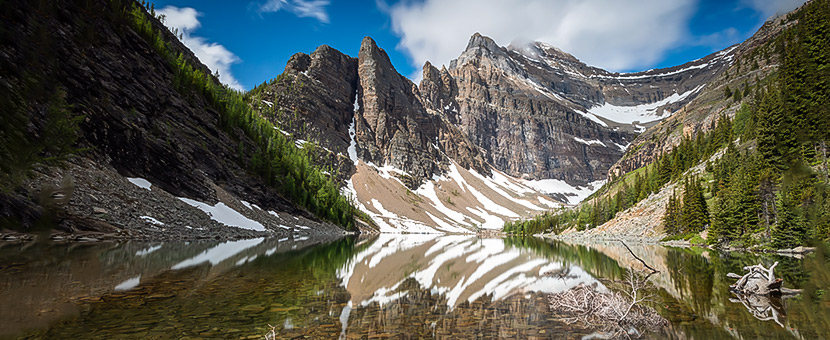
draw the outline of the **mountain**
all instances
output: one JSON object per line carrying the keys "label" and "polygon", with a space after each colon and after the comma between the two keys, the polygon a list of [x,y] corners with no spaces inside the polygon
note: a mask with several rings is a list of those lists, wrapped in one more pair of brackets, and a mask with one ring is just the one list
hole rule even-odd
{"label": "mountain", "polygon": [[[54,3],[3,2],[4,31],[0,32],[4,122],[1,136],[0,216],[4,227],[30,231],[55,223],[64,231],[87,231],[138,238],[219,238],[343,232],[341,228],[403,232],[462,232],[501,228],[504,222],[535,216],[591,197],[590,206],[633,183],[656,164],[690,163],[690,157],[673,156],[689,148],[691,138],[715,131],[720,116],[739,117],[741,99],[776,71],[776,53],[769,47],[794,20],[782,20],[766,25],[749,41],[672,68],[621,74],[586,65],[573,56],[543,42],[502,46],[484,35],[474,34],[461,54],[448,65],[425,64],[418,85],[396,71],[385,51],[369,37],[363,39],[357,56],[348,56],[324,44],[310,54],[298,53],[288,61],[284,73],[244,94],[222,86],[204,65],[162,25],[151,9],[126,0]],[[610,219],[621,207],[586,210],[584,203],[573,216],[594,222]],[[641,200],[672,172],[639,187],[631,202]],[[208,226],[198,230],[190,224]]]}
{"label": "mountain", "polygon": [[52,228],[77,235],[60,234],[53,237],[169,239],[230,238],[269,236],[301,237],[319,234],[341,234],[354,225],[353,211],[334,183],[323,175],[300,150],[274,134],[273,128],[249,109],[242,95],[220,85],[210,72],[151,12],[134,1],[3,1],[2,6],[3,29],[0,34],[0,88],[3,123],[0,132],[0,228],[21,231],[46,231]]}
{"label": "mountain", "polygon": [[615,238],[679,239],[726,248],[789,249],[830,239],[830,160],[826,157],[830,126],[829,59],[830,1],[814,0],[785,15],[769,20],[748,40],[729,49],[730,62],[727,68],[709,81],[699,94],[669,117],[649,128],[635,139],[631,147],[609,172],[610,181],[580,205],[572,209],[526,221],[511,223],[504,228],[509,232],[526,233],[553,232]]}
{"label": "mountain", "polygon": [[676,67],[628,74],[613,73],[586,65],[570,55],[540,41],[526,46],[499,46],[491,39],[477,33],[472,36],[464,52],[447,67],[438,68],[428,62],[423,66],[423,78],[418,85],[396,72],[384,50],[368,37],[363,40],[356,59],[323,45],[309,55],[298,53],[288,61],[284,74],[251,90],[249,103],[304,148],[313,149],[316,158],[337,174],[362,210],[378,221],[384,231],[434,231],[466,231],[478,228],[499,228],[504,221],[531,216],[561,205],[576,203],[599,187],[639,132],[665,118],[691,100],[732,62],[734,47]]}

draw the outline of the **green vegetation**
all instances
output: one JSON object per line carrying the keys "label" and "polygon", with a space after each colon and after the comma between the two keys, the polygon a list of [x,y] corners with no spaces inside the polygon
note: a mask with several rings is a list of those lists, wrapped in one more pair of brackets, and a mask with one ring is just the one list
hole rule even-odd
{"label": "green vegetation", "polygon": [[[709,242],[716,244],[734,244],[746,246],[769,243],[778,248],[789,248],[807,243],[810,239],[827,240],[830,236],[830,185],[827,166],[827,141],[830,136],[830,51],[830,38],[827,33],[830,29],[830,1],[815,1],[808,4],[791,18],[800,22],[789,28],[773,44],[782,60],[779,72],[765,88],[756,88],[751,105],[742,107],[736,116],[736,129],[739,121],[746,121],[742,138],[757,140],[757,149],[746,148],[743,152],[732,145],[714,168],[715,185],[711,189],[716,198]],[[737,128],[733,133],[733,137],[741,132]]]}
{"label": "green vegetation", "polygon": [[[534,234],[542,232],[558,232],[571,227],[581,230],[593,228],[610,220],[619,212],[628,209],[669,183],[682,179],[683,173],[703,160],[708,159],[727,144],[732,132],[732,123],[728,118],[722,117],[719,123],[707,134],[698,134],[696,138],[686,138],[675,148],[659,157],[656,161],[642,168],[630,172],[603,186],[576,209],[562,209],[544,214],[530,220],[507,222],[504,227],[505,232],[517,234]],[[707,225],[704,219],[708,217],[708,209],[705,204],[687,208],[697,216],[684,219],[684,226],[691,226],[699,231]],[[699,179],[692,180],[699,189],[695,194],[698,200],[705,202],[703,198],[703,189],[699,183]],[[672,224],[672,233],[682,231]],[[683,227],[682,233],[688,228]]]}
{"label": "green vegetation", "polygon": [[[830,179],[828,175],[827,143],[830,133],[830,34],[830,1],[811,1],[788,20],[798,20],[767,46],[758,47],[765,53],[769,49],[777,52],[781,60],[780,70],[752,86],[746,84],[733,90],[725,86],[724,95],[741,104],[733,120],[722,116],[710,131],[684,140],[670,152],[659,157],[652,163],[614,180],[602,188],[578,208],[545,214],[533,220],[508,223],[504,228],[506,232],[521,234],[549,231],[558,232],[572,226],[579,230],[593,227],[610,220],[616,213],[630,207],[668,183],[683,180],[683,194],[673,193],[662,221],[669,239],[699,239],[698,232],[708,229],[707,241],[711,244],[741,246],[768,244],[778,248],[790,248],[817,240],[830,240]],[[690,168],[706,160],[706,172],[699,177],[682,175]],[[711,162],[707,161],[721,149],[722,156]]]}
{"label": "green vegetation", "polygon": [[[181,54],[176,54],[170,44],[164,40],[162,32],[154,28],[152,19],[147,12],[153,13],[152,8],[144,8],[134,2],[127,2],[123,7],[128,18],[131,25],[168,63],[175,74],[174,85],[186,97],[192,100],[199,96],[220,114],[220,126],[231,135],[236,135],[240,132],[254,143],[255,149],[249,159],[243,161],[250,171],[260,176],[266,183],[297,204],[306,208],[321,218],[337,224],[349,230],[354,229],[356,210],[351,204],[349,199],[339,193],[339,186],[333,178],[327,175],[310,161],[309,151],[298,148],[281,134],[272,123],[254,111],[251,107],[245,94],[220,84],[215,77],[199,67],[194,67],[189,60]],[[121,0],[113,0],[115,5]]]}
{"label": "green vegetation", "polygon": [[[34,167],[40,164],[57,164],[78,151],[74,145],[79,135],[79,125],[83,117],[72,112],[71,107],[66,102],[66,93],[63,89],[48,85],[44,82],[31,78],[22,95],[14,91],[2,91],[0,103],[3,107],[4,116],[3,124],[0,124],[0,191],[7,192],[15,189]],[[26,95],[33,94],[32,87],[43,89],[45,93],[51,92],[51,95]],[[37,104],[45,101],[45,105]]]}

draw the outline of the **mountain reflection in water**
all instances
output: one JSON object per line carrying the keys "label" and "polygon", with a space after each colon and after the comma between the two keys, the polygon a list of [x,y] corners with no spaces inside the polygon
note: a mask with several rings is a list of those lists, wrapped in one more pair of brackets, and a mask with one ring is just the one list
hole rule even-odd
{"label": "mountain reflection in water", "polygon": [[[581,268],[542,256],[528,249],[506,245],[503,239],[480,239],[475,237],[455,235],[450,236],[436,235],[401,236],[383,233],[370,247],[356,254],[355,258],[338,271],[338,276],[351,296],[350,301],[356,305],[366,306],[374,302],[384,305],[405,295],[399,288],[407,279],[412,279],[421,287],[434,294],[445,295],[450,310],[462,301],[471,302],[485,295],[490,295],[493,300],[499,300],[512,295],[533,292],[549,293],[563,291],[582,283],[589,285],[599,282]],[[548,271],[558,275],[545,275]]]}
{"label": "mountain reflection in water", "polygon": [[[560,322],[548,310],[546,295],[586,283],[605,291],[605,281],[622,278],[626,269],[642,267],[619,242],[596,242],[574,245],[532,238],[481,239],[476,237],[445,235],[382,235],[368,239],[349,238],[322,240],[256,239],[221,242],[56,244],[0,244],[0,338],[69,339],[151,338],[156,339],[200,338],[205,339],[248,338],[261,340],[273,324],[277,338],[347,339],[496,338],[577,339],[594,331]],[[830,294],[826,294],[830,280],[823,250],[802,260],[773,256],[631,244],[632,250],[661,272],[653,277],[660,303],[654,305],[671,323],[670,328],[647,337],[689,339],[810,339],[830,335]],[[788,287],[805,289],[801,297],[776,302],[777,322],[760,320],[729,293],[727,271],[738,272],[743,265],[781,261],[779,272]]]}

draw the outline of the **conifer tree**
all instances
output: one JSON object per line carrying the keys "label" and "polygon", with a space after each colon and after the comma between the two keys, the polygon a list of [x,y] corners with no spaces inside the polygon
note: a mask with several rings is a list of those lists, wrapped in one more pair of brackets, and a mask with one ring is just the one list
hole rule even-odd
{"label": "conifer tree", "polygon": [[663,227],[665,232],[669,235],[673,235],[679,233],[680,213],[680,203],[676,194],[677,193],[673,191],[669,199],[663,219]]}
{"label": "conifer tree", "polygon": [[789,192],[782,192],[779,196],[779,217],[777,222],[772,231],[773,245],[782,249],[792,248],[802,244],[804,240],[803,223],[795,210],[796,208],[792,198]]}
{"label": "conifer tree", "polygon": [[693,177],[691,180],[687,179],[684,188],[683,203],[681,217],[681,225],[684,232],[698,232],[703,231],[705,227],[709,224],[709,215],[702,189],[697,178]]}

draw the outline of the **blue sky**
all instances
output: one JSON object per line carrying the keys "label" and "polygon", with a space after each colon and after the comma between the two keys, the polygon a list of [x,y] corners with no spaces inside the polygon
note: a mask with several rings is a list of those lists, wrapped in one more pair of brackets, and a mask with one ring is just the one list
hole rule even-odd
{"label": "blue sky", "polygon": [[155,0],[155,8],[166,15],[166,23],[184,33],[184,41],[204,63],[219,73],[222,82],[241,89],[249,89],[280,74],[291,55],[298,52],[311,53],[318,45],[327,44],[351,56],[356,56],[363,36],[371,36],[385,50],[400,73],[416,80],[426,59],[437,65],[446,64],[463,51],[470,36],[476,32],[492,37],[501,45],[534,41],[544,41],[574,55],[586,63],[613,71],[628,72],[678,65],[722,49],[750,37],[768,17],[794,9],[804,0],[743,0],[723,1],[701,0],[533,0],[515,1],[493,0],[405,0],[398,2],[386,0],[343,1],[337,0],[273,0],[241,1]]}

